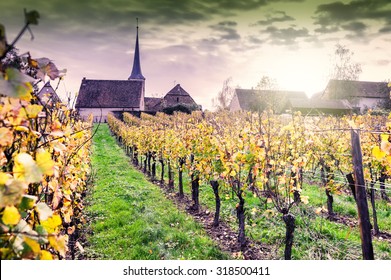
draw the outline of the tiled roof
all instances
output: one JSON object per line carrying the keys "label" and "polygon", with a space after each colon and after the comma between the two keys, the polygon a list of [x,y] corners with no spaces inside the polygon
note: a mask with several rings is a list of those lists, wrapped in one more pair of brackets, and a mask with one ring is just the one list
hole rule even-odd
{"label": "tiled roof", "polygon": [[145,111],[155,111],[155,112],[163,110],[162,109],[162,98],[146,97],[144,99]]}
{"label": "tiled roof", "polygon": [[361,81],[339,80],[330,80],[326,88],[325,92],[327,96],[331,99],[359,98],[388,98],[390,93],[387,82],[375,82]]}
{"label": "tiled roof", "polygon": [[319,109],[324,109],[345,110],[351,110],[353,109],[351,105],[348,100],[344,99],[338,100],[329,100],[311,99],[305,98],[307,99],[297,98],[289,98],[289,102],[293,109],[294,108],[298,108]]}
{"label": "tiled roof", "polygon": [[175,95],[186,96],[190,96],[190,94],[183,89],[180,85],[181,84],[177,84],[176,86],[169,91],[166,95],[166,96],[169,95],[173,95],[177,96]]}
{"label": "tiled roof", "polygon": [[84,78],[81,84],[78,97],[76,103],[76,108],[140,108],[140,100],[142,96],[143,86],[144,81],[138,80],[90,80]]}
{"label": "tiled roof", "polygon": [[181,84],[178,84],[173,88],[164,96],[163,101],[163,106],[165,107],[169,107],[174,106],[178,104],[183,104],[195,106],[198,106],[189,93],[184,90],[180,85]]}

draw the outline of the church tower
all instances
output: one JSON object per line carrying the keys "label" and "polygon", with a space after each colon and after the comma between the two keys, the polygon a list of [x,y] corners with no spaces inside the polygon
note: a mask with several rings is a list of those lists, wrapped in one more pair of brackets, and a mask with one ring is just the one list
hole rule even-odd
{"label": "church tower", "polygon": [[145,107],[145,77],[142,75],[140,62],[139,43],[138,37],[139,29],[138,22],[138,18],[136,18],[137,22],[136,40],[135,47],[133,66],[131,74],[127,80],[141,82],[142,84],[142,91],[139,105],[140,107],[140,111],[144,111]]}
{"label": "church tower", "polygon": [[138,17],[137,20],[137,27],[136,40],[134,56],[133,66],[131,74],[128,79],[129,80],[145,80],[145,77],[142,75],[140,61],[139,47],[138,32],[139,29],[138,24]]}

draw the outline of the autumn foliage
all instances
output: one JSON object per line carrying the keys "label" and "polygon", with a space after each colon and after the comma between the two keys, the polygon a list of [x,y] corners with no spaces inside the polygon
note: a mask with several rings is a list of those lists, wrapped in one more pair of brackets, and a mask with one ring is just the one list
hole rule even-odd
{"label": "autumn foliage", "polygon": [[[15,51],[10,50],[0,62],[0,209],[0,259],[64,259],[70,247],[76,245],[71,241],[83,222],[82,212],[83,206],[82,197],[86,187],[90,170],[89,163],[89,145],[91,123],[84,123],[75,118],[74,112],[61,103],[55,104],[45,97],[39,99],[37,87],[48,79],[57,80],[62,78],[63,72],[59,71],[50,59],[32,59],[29,54],[23,57],[18,56]],[[16,62],[14,68],[10,62]]]}

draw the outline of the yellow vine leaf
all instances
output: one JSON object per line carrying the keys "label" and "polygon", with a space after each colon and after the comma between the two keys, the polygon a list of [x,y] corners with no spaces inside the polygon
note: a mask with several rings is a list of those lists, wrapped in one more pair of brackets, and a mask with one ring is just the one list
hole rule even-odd
{"label": "yellow vine leaf", "polygon": [[386,153],[379,148],[381,147],[375,146],[372,150],[372,155],[378,160],[379,160],[385,157],[386,155]]}
{"label": "yellow vine leaf", "polygon": [[79,139],[83,138],[84,134],[82,131],[80,131],[78,132],[73,136],[77,139]]}
{"label": "yellow vine leaf", "polygon": [[2,172],[0,172],[0,185],[6,185],[7,181],[13,178],[12,177],[10,174],[9,174]]}
{"label": "yellow vine leaf", "polygon": [[54,167],[55,163],[52,159],[51,154],[46,150],[41,149],[37,152],[36,157],[36,161],[41,171],[44,175],[52,176],[54,172]]}
{"label": "yellow vine leaf", "polygon": [[387,134],[381,134],[380,137],[381,137],[381,141],[384,142],[388,142],[389,138],[389,135]]}
{"label": "yellow vine leaf", "polygon": [[41,224],[48,233],[55,233],[60,225],[62,225],[62,221],[60,215],[56,214],[53,214],[53,216],[48,218],[47,220],[41,221]]}
{"label": "yellow vine leaf", "polygon": [[21,216],[18,210],[15,206],[6,206],[3,213],[2,220],[5,225],[17,225],[21,218]]}
{"label": "yellow vine leaf", "polygon": [[23,132],[29,132],[29,128],[25,126],[19,125],[20,126],[16,126],[15,129],[16,131]]}
{"label": "yellow vine leaf", "polygon": [[29,104],[25,109],[28,117],[31,118],[36,118],[38,115],[42,110],[43,106],[35,104]]}
{"label": "yellow vine leaf", "polygon": [[70,223],[72,221],[71,218],[73,214],[73,213],[72,209],[68,209],[64,207],[61,210],[62,215],[65,223]]}
{"label": "yellow vine leaf", "polygon": [[51,236],[47,239],[49,239],[49,243],[55,250],[59,252],[62,257],[66,257],[65,256],[67,249],[68,236],[67,235],[63,235],[64,236]]}
{"label": "yellow vine leaf", "polygon": [[14,165],[13,169],[14,175],[15,178],[25,182],[28,183],[36,183],[40,182],[42,178],[42,174],[36,163],[32,157],[32,156],[26,153],[20,153],[14,157]]}
{"label": "yellow vine leaf", "polygon": [[40,255],[40,260],[53,260],[52,254],[50,252],[45,250],[41,250]]}
{"label": "yellow vine leaf", "polygon": [[41,251],[39,243],[37,241],[26,236],[24,238],[24,242],[29,246],[34,253],[39,254]]}

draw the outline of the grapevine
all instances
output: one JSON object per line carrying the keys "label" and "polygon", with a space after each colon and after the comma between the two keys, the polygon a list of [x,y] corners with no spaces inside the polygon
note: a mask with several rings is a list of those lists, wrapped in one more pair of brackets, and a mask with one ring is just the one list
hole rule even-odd
{"label": "grapevine", "polygon": [[[73,254],[77,235],[84,222],[83,211],[83,196],[85,192],[90,170],[89,163],[89,154],[91,121],[85,123],[77,120],[74,112],[61,103],[53,103],[47,97],[39,98],[37,86],[46,79],[61,80],[64,72],[58,70],[51,60],[46,58],[34,59],[29,56],[18,56],[16,50],[9,48],[3,55],[4,59],[0,61],[0,149],[0,259],[65,259],[69,250]],[[16,64],[18,68],[11,67]]]}

